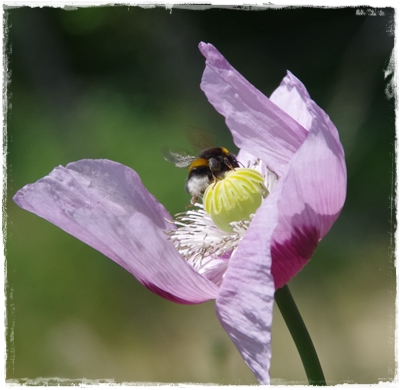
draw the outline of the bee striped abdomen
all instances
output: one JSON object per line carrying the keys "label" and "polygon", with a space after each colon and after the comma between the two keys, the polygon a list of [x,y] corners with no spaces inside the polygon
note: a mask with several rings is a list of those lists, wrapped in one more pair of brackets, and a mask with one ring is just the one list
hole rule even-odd
{"label": "bee striped abdomen", "polygon": [[197,158],[190,164],[189,168],[189,172],[190,172],[194,169],[198,170],[203,167],[207,168],[203,171],[205,172],[209,165],[209,163],[207,159],[205,158]]}

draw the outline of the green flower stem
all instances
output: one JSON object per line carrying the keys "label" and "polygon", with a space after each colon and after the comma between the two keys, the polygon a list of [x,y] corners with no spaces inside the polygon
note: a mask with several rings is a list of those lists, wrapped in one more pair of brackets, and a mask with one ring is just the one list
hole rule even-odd
{"label": "green flower stem", "polygon": [[326,386],[324,375],[315,349],[309,334],[294,300],[287,285],[286,285],[275,292],[275,300],[284,319],[294,341],[302,361],[310,385],[317,385]]}

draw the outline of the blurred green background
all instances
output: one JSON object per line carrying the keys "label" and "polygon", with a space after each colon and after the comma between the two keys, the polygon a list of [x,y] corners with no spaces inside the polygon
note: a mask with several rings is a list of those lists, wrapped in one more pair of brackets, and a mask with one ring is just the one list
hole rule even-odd
{"label": "blurred green background", "polygon": [[[393,10],[297,8],[252,11],[221,9],[175,9],[117,6],[65,10],[49,8],[15,8],[6,10],[8,66],[9,70],[7,128],[7,230],[6,253],[7,281],[7,379],[44,377],[110,379],[120,382],[191,382],[233,384],[255,384],[255,379],[215,317],[214,302],[193,306],[176,305],[150,293],[122,268],[89,247],[45,221],[17,207],[10,199],[19,188],[48,174],[55,166],[85,158],[106,158],[126,164],[138,172],[147,188],[173,214],[184,210],[189,198],[184,189],[186,173],[163,160],[163,148],[182,148],[195,153],[185,134],[194,126],[209,131],[217,144],[237,152],[222,117],[213,109],[199,87],[205,62],[196,45],[201,41],[213,43],[237,70],[269,97],[288,70],[300,78],[315,101],[329,114],[338,129],[345,149],[348,172],[348,196],[343,212],[326,238],[320,244],[310,264],[289,284],[316,346],[328,383],[375,383],[393,378],[395,369],[394,348],[395,306],[394,231],[395,139],[393,99],[389,99],[391,75],[385,75],[394,44]],[[272,373],[273,383],[305,383],[306,379],[297,351],[278,310],[274,311]]]}

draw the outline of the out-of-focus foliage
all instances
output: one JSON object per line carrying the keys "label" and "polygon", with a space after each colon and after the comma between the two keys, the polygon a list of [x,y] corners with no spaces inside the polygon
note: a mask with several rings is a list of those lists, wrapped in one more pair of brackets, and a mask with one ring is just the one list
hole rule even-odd
{"label": "out-of-focus foliage", "polygon": [[[345,149],[349,177],[347,202],[339,219],[320,245],[310,264],[289,284],[315,343],[328,383],[374,383],[394,376],[394,318],[395,272],[393,263],[394,201],[394,102],[385,94],[390,78],[383,77],[393,48],[393,10],[385,9],[370,12],[360,9],[273,9],[254,11],[219,9],[195,10],[117,6],[66,10],[50,8],[16,8],[5,11],[8,28],[7,56],[11,82],[8,86],[7,145],[7,239],[6,244],[7,288],[7,379],[47,377],[100,379],[109,377],[119,382],[212,382],[224,384],[250,384],[256,381],[218,322],[212,302],[196,306],[182,306],[165,301],[146,290],[130,274],[100,254],[45,221],[18,208],[10,199],[19,188],[44,176],[56,166],[85,158],[108,158],[135,168],[151,193],[173,214],[184,210],[190,198],[184,191],[185,172],[164,161],[161,150],[172,147],[195,152],[186,135],[193,127],[209,130],[217,144],[236,151],[224,122],[198,88],[205,62],[197,48],[199,41],[212,42],[243,75],[268,96],[276,88],[288,69],[304,82],[313,98],[331,117],[338,128]],[[306,378],[295,348],[277,309],[274,321],[271,377],[288,381],[304,382]]]}

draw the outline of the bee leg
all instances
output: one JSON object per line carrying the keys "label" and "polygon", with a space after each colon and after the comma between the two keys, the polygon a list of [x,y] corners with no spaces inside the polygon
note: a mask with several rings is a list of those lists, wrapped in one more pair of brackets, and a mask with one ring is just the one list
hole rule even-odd
{"label": "bee leg", "polygon": [[218,181],[218,178],[212,171],[211,175],[212,173],[212,180],[211,182],[210,180],[210,185],[212,181],[214,184],[215,187],[215,185]]}
{"label": "bee leg", "polygon": [[194,206],[198,199],[198,196],[193,195],[191,199],[190,204],[185,207],[187,208],[194,207]]}
{"label": "bee leg", "polygon": [[216,175],[215,177],[214,173],[212,176],[213,178],[213,187],[214,189],[217,183],[218,183],[218,179]]}
{"label": "bee leg", "polygon": [[224,162],[227,167],[231,170],[235,170],[235,169],[227,158],[224,158]]}

